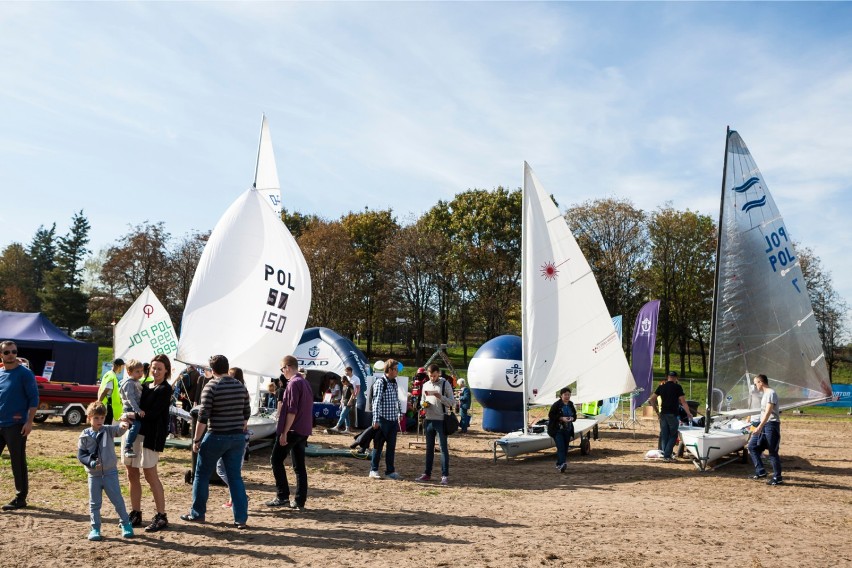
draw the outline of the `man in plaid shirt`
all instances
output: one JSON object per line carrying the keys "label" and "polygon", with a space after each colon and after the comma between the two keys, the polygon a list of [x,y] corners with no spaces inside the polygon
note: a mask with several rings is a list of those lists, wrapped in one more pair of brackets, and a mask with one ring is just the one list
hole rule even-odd
{"label": "man in plaid shirt", "polygon": [[399,427],[400,409],[396,378],[399,372],[397,360],[391,359],[386,361],[384,370],[385,376],[377,379],[372,387],[372,429],[377,430],[374,442],[374,449],[371,462],[370,478],[381,479],[378,469],[383,447],[387,443],[385,460],[386,466],[385,474],[387,478],[397,480],[403,479],[395,470],[394,464],[396,440]]}

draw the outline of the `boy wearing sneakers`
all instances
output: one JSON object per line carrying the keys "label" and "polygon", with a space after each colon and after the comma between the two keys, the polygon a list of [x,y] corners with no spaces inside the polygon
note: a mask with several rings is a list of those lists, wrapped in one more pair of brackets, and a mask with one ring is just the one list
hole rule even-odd
{"label": "boy wearing sneakers", "polygon": [[123,418],[132,420],[127,437],[124,449],[124,456],[131,459],[137,457],[132,448],[141,426],[141,419],[145,413],[140,408],[140,402],[142,389],[142,385],[140,381],[144,373],[143,364],[134,359],[128,361],[126,366],[128,377],[120,386],[120,391],[124,414]]}
{"label": "boy wearing sneakers", "polygon": [[92,402],[87,409],[87,416],[91,427],[84,430],[79,437],[77,457],[87,470],[90,505],[91,530],[87,538],[92,541],[99,541],[103,539],[100,533],[101,523],[100,511],[104,491],[119,514],[121,531],[124,538],[131,538],[134,533],[121,492],[118,475],[114,438],[128,428],[125,422],[112,425],[104,425],[107,412],[106,406],[99,402]]}

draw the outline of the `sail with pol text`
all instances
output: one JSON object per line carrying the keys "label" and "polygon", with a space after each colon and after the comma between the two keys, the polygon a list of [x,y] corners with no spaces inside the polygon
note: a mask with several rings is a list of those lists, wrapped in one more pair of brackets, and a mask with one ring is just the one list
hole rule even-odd
{"label": "sail with pol text", "polygon": [[177,350],[177,334],[173,327],[171,317],[150,287],[146,287],[114,327],[114,358],[126,361],[133,359],[142,362],[149,362],[156,354],[164,354],[173,359]]}

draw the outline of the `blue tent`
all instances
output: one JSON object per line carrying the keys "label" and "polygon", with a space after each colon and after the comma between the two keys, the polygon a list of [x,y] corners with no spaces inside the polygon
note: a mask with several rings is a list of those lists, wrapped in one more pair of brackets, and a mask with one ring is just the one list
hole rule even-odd
{"label": "blue tent", "polygon": [[46,361],[56,361],[51,381],[74,382],[85,384],[94,384],[98,378],[98,345],[79,341],[72,338],[58,328],[41,313],[24,313],[0,311],[0,340],[11,340],[15,342],[19,351],[18,356],[28,359],[33,372],[38,376],[42,373]]}

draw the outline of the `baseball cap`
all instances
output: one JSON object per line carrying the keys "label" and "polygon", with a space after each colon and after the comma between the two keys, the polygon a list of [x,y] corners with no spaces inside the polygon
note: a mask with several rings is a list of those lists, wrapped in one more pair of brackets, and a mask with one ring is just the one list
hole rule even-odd
{"label": "baseball cap", "polygon": [[667,374],[667,376],[677,377],[679,376],[677,372],[673,371],[669,371]]}

